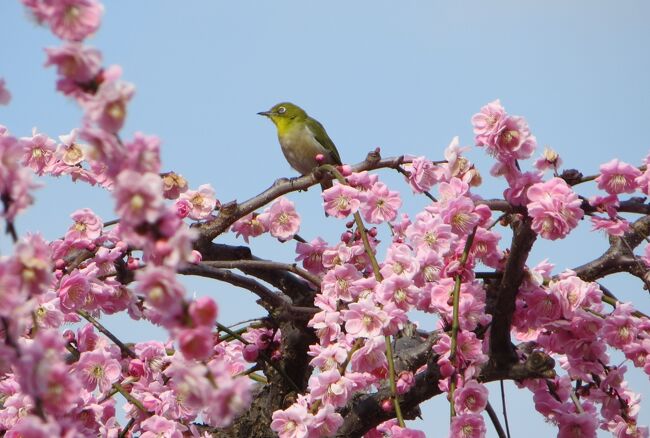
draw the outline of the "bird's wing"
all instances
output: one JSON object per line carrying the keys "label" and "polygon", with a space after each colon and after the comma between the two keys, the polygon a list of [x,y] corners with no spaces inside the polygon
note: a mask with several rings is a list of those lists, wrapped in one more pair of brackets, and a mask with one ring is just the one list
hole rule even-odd
{"label": "bird's wing", "polygon": [[312,118],[308,118],[306,121],[306,125],[318,143],[324,147],[330,154],[332,159],[336,164],[341,165],[342,163],[340,156],[337,149],[335,145],[326,132],[323,126],[316,120]]}

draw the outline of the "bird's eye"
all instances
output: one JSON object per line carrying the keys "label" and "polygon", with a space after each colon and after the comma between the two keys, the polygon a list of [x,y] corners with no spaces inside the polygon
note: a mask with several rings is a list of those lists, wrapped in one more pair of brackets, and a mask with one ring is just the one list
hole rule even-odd
{"label": "bird's eye", "polygon": [[284,114],[286,112],[286,108],[284,107],[279,107],[277,111],[279,115],[280,114]]}

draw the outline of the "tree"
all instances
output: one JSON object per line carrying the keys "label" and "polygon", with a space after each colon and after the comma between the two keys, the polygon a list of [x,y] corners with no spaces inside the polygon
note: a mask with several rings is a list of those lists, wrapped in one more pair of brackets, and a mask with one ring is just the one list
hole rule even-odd
{"label": "tree", "polygon": [[[243,202],[218,202],[209,184],[191,190],[182,175],[160,170],[159,139],[139,133],[127,141],[120,136],[133,90],[116,67],[102,67],[101,52],[82,43],[100,25],[101,5],[93,0],[25,1],[35,18],[65,42],[47,51],[48,63],[58,70],[57,88],[80,105],[85,114],[82,126],[56,141],[43,133],[16,139],[5,129],[0,130],[0,184],[7,234],[14,242],[13,252],[0,261],[0,313],[3,330],[2,363],[4,404],[0,424],[9,436],[103,435],[180,436],[188,433],[221,436],[422,436],[403,422],[418,415],[420,403],[437,396],[450,399],[452,436],[484,436],[484,410],[501,436],[507,435],[487,399],[486,381],[512,380],[535,394],[535,409],[558,426],[560,436],[593,436],[599,426],[619,436],[648,436],[647,428],[637,425],[638,398],[625,385],[626,366],[645,368],[650,343],[648,317],[617,298],[597,281],[620,271],[632,274],[645,286],[649,254],[633,254],[650,232],[650,207],[641,196],[649,192],[647,159],[638,167],[615,160],[602,165],[597,175],[585,176],[575,170],[562,170],[559,154],[548,149],[530,166],[537,142],[523,117],[509,115],[497,100],[486,105],[472,118],[476,143],[494,159],[493,176],[505,178],[504,199],[484,199],[477,195],[482,178],[455,139],[445,151],[443,160],[404,156],[385,158],[375,149],[360,163],[338,167],[324,166],[298,179],[276,181],[271,187]],[[73,212],[73,223],[62,238],[48,243],[37,234],[19,234],[16,216],[33,202],[34,175],[66,177],[111,191],[119,218],[105,223],[89,208]],[[552,264],[527,265],[528,256],[536,241],[564,239],[588,217],[594,228],[609,234],[610,248],[587,264],[552,275]],[[268,315],[236,331],[218,324],[217,303],[205,296],[190,300],[178,278],[182,275],[201,276],[253,292]],[[343,224],[341,242],[305,241],[299,237],[300,215],[284,195],[312,187],[325,178],[339,181],[322,195],[328,220]],[[141,324],[152,323],[168,329],[171,342],[124,343],[104,328],[100,316],[124,312]],[[258,259],[248,247],[214,242],[226,233],[235,233],[247,241],[267,232],[282,244],[297,239],[298,264]],[[379,168],[402,173],[410,190],[431,200],[424,210],[412,216],[400,214],[401,195],[379,180]],[[424,332],[408,318],[413,308],[439,317],[439,330]],[[128,401],[128,420],[120,423],[114,409],[118,392]],[[596,184],[602,195],[587,199],[577,192],[586,183]],[[608,348],[623,352],[627,365],[617,365],[607,356]],[[64,322],[88,321],[77,330],[58,331]],[[9,95],[0,82],[0,102],[8,103]]]}

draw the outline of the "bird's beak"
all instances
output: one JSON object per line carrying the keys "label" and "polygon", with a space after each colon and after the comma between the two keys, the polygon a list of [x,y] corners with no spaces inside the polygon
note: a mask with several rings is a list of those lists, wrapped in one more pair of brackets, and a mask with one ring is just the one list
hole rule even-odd
{"label": "bird's beak", "polygon": [[259,112],[256,114],[263,116],[270,117],[271,111],[261,111],[263,112]]}

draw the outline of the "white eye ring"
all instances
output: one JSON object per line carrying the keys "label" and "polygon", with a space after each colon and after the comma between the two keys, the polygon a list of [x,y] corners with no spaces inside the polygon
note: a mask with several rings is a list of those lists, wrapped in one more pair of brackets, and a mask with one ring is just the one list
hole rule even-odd
{"label": "white eye ring", "polygon": [[280,114],[284,114],[286,112],[286,108],[284,107],[279,107],[277,111],[279,115]]}

